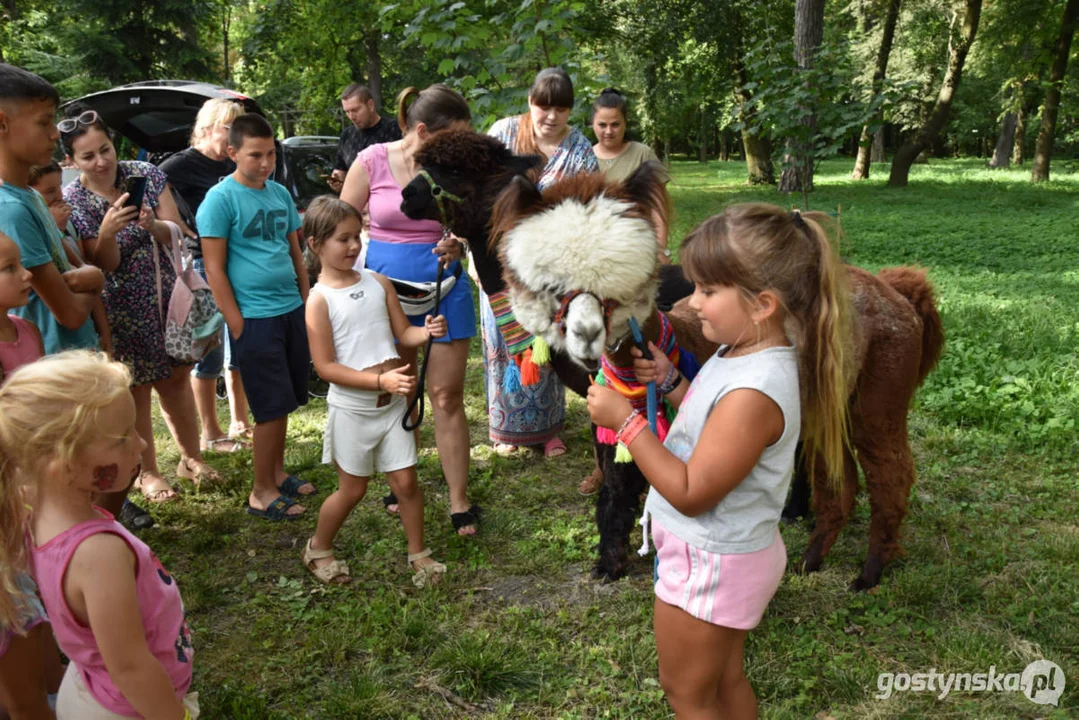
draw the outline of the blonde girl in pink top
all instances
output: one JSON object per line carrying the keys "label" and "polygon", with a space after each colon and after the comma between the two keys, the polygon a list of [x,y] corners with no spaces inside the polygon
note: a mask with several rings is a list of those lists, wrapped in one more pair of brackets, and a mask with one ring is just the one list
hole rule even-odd
{"label": "blonde girl in pink top", "polygon": [[[160,720],[185,720],[198,717],[197,697],[190,692],[193,649],[177,585],[147,546],[91,502],[95,494],[125,491],[137,476],[145,443],[137,433],[135,405],[129,390],[132,376],[126,366],[94,352],[72,351],[50,356],[19,369],[0,390],[0,495],[8,498],[21,480],[29,481],[34,498],[30,532],[30,566],[60,647],[71,660],[60,688],[56,710],[57,720],[114,720],[133,717]],[[3,534],[6,545],[20,540]]]}

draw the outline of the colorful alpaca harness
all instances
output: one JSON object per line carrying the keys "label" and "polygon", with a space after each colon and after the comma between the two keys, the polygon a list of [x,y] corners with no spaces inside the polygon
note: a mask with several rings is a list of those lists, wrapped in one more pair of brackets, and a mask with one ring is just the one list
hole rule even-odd
{"label": "colorful alpaca harness", "polygon": [[[601,359],[601,369],[596,382],[616,390],[629,400],[634,409],[644,411],[647,407],[647,385],[638,382],[633,366],[619,367],[612,364],[605,353]],[[657,313],[660,321],[660,336],[654,343],[675,365],[679,365],[681,353],[671,323],[663,313]],[[627,463],[633,461],[627,448],[619,443],[615,431],[607,428],[597,428],[597,439],[600,443],[619,446],[615,458],[616,462]],[[664,403],[664,412],[658,415],[656,433],[660,441],[664,440],[669,429],[674,412],[670,404]]]}
{"label": "colorful alpaca harness", "polygon": [[503,391],[507,393],[519,392],[522,387],[538,384],[541,378],[540,368],[550,362],[550,347],[542,337],[531,335],[514,316],[507,289],[489,295],[488,300],[498,328],[513,362],[508,365],[502,380]]}

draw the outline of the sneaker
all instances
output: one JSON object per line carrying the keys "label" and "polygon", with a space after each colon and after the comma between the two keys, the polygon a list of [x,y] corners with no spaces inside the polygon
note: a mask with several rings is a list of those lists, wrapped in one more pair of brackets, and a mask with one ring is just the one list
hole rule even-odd
{"label": "sneaker", "polygon": [[120,515],[120,522],[131,531],[147,529],[154,526],[155,520],[149,512],[125,498]]}

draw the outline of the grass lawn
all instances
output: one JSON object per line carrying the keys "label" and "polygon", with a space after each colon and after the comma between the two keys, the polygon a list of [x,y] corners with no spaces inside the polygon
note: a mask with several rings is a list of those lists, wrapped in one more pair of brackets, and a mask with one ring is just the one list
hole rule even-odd
{"label": "grass lawn", "polygon": [[[807,577],[788,575],[746,649],[746,668],[765,718],[1073,718],[1079,716],[1079,538],[1077,465],[1073,451],[1079,408],[1076,347],[1079,336],[1079,174],[1055,167],[1054,183],[1033,187],[1027,170],[987,172],[978,160],[959,160],[914,167],[908,189],[886,189],[886,167],[874,167],[873,181],[847,181],[850,161],[825,163],[810,202],[815,209],[842,210],[844,256],[870,269],[905,263],[924,264],[936,284],[948,339],[943,361],[920,393],[910,421],[919,477],[904,528],[907,556],[887,569],[879,589],[862,595],[846,591],[866,551],[868,510],[863,499],[820,573]],[[403,532],[377,501],[385,486],[377,481],[337,538],[337,556],[350,562],[355,582],[348,588],[325,588],[301,566],[301,548],[314,529],[317,500],[301,522],[273,525],[242,514],[252,474],[250,454],[212,457],[225,482],[154,510],[159,525],[143,535],[180,582],[195,636],[195,683],[207,718],[245,720],[265,718],[670,718],[659,684],[652,634],[651,560],[639,560],[631,577],[606,586],[588,579],[596,536],[592,500],[578,496],[575,485],[592,466],[584,402],[573,397],[567,417],[569,455],[554,462],[529,454],[504,459],[489,452],[477,342],[468,372],[467,409],[473,440],[471,497],[488,510],[478,537],[464,540],[451,532],[446,491],[434,451],[421,451],[420,478],[426,495],[428,543],[451,570],[440,588],[417,592],[408,580]],[[1062,666],[1068,682],[1059,708],[1034,704],[1017,692],[898,693],[876,700],[878,673],[1020,671],[1040,657]],[[743,164],[676,162],[671,186],[676,208],[672,245],[701,220],[731,202],[754,200],[793,203],[770,188],[746,187]],[[325,404],[317,400],[292,417],[287,467],[318,484],[323,499],[336,482],[333,470],[319,464]],[[805,524],[781,528],[792,563],[801,556],[809,536]],[[176,462],[176,450],[159,422],[158,446],[164,468]],[[431,424],[424,424],[424,446],[433,447]]]}

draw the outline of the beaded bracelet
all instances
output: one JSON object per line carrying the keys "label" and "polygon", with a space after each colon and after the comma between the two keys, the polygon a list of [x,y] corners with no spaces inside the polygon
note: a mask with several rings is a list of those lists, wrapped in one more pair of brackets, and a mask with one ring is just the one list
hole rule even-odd
{"label": "beaded bracelet", "polygon": [[674,391],[682,381],[683,377],[675,365],[672,364],[664,380],[659,384],[657,388],[660,394],[667,395]]}
{"label": "beaded bracelet", "polygon": [[637,412],[632,419],[618,434],[618,441],[628,448],[640,433],[649,426],[646,418]]}
{"label": "beaded bracelet", "polygon": [[629,425],[634,418],[635,417],[640,417],[641,415],[640,411],[633,409],[616,432],[616,437],[620,437],[625,430]]}

